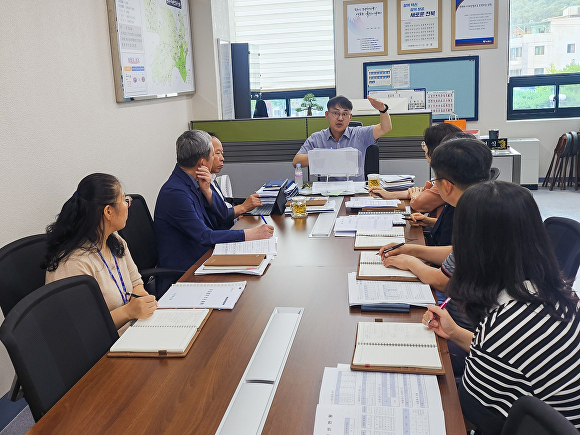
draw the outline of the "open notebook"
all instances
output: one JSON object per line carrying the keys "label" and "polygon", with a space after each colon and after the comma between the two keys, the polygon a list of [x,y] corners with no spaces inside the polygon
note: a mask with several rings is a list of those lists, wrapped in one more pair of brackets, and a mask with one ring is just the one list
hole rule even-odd
{"label": "open notebook", "polygon": [[127,329],[113,345],[108,353],[110,357],[122,356],[137,357],[182,357],[186,354],[212,310],[208,309],[157,309],[149,319],[140,319]]}
{"label": "open notebook", "polygon": [[393,267],[385,267],[377,251],[362,251],[360,253],[358,269],[356,278],[360,280],[386,280],[409,281],[419,281],[416,275],[409,271],[397,269]]}
{"label": "open notebook", "polygon": [[390,230],[360,230],[356,231],[354,249],[357,250],[376,250],[390,243],[405,243],[404,231],[404,227],[394,227]]}
{"label": "open notebook", "polygon": [[420,323],[374,322],[358,322],[356,340],[351,369],[356,370],[363,370],[412,373],[431,374],[444,374],[440,353],[435,333]]}

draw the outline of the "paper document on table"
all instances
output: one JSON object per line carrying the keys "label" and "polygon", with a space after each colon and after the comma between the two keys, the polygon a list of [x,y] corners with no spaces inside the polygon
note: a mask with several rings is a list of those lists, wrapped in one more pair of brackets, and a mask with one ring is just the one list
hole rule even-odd
{"label": "paper document on table", "polygon": [[357,215],[342,216],[337,218],[334,229],[335,233],[335,236],[345,236],[354,237],[357,230],[368,231],[374,231],[378,230],[385,231],[389,231],[393,229],[393,215],[389,214],[369,214],[363,215],[359,214]]}
{"label": "paper document on table", "polygon": [[407,181],[414,180],[416,176],[412,175],[380,175],[380,179],[388,183],[395,182]]}
{"label": "paper document on table", "polygon": [[356,197],[345,203],[345,208],[367,208],[388,207],[395,208],[399,206],[401,202],[397,199],[390,200],[382,199],[378,199],[370,197]]}
{"label": "paper document on table", "polygon": [[316,411],[314,430],[314,435],[409,435],[445,435],[445,424],[443,411],[438,409],[425,409],[393,408],[373,406],[343,406],[318,404]]}
{"label": "paper document on table", "polygon": [[313,182],[312,193],[315,194],[328,195],[329,193],[348,194],[355,194],[355,186],[353,181],[330,181],[328,182]]}
{"label": "paper document on table", "polygon": [[275,255],[277,253],[276,246],[276,237],[271,237],[268,239],[256,240],[239,242],[221,243],[216,244],[214,250],[213,255],[226,255],[249,254],[271,254]]}
{"label": "paper document on table", "polygon": [[436,304],[430,286],[419,282],[397,281],[383,281],[361,280],[356,280],[356,272],[348,273],[349,305],[352,306],[376,304],[397,303],[425,307],[429,304]]}
{"label": "paper document on table", "polygon": [[158,308],[203,308],[232,309],[243,291],[247,283],[245,280],[240,282],[218,283],[192,283],[180,282],[173,284],[159,300],[158,304]]}
{"label": "paper document on table", "polygon": [[319,398],[319,405],[355,405],[378,406],[401,408],[443,409],[436,375],[424,375],[395,373],[354,371],[349,368],[343,366],[339,368],[325,367]]}

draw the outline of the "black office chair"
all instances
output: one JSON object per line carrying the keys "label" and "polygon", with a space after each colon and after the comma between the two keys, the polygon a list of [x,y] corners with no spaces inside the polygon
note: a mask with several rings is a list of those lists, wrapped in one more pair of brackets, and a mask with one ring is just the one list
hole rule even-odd
{"label": "black office chair", "polygon": [[363,125],[363,123],[359,121],[350,121],[349,123],[349,127],[362,127]]}
{"label": "black office chair", "polygon": [[578,431],[569,420],[553,408],[536,397],[530,396],[523,396],[518,399],[511,408],[502,430],[501,435],[578,435]]}
{"label": "black office chair", "polygon": [[82,275],[63,279],[46,285],[26,296],[11,310],[0,328],[0,339],[5,346],[21,382],[25,398],[36,422],[103,356],[118,338],[118,334],[98,284],[92,276]]}
{"label": "black office chair", "polygon": [[580,223],[572,219],[561,217],[550,217],[543,222],[550,239],[560,266],[566,278],[574,281],[580,265]]}
{"label": "black office chair", "polygon": [[153,225],[153,221],[145,200],[141,195],[135,194],[131,194],[133,201],[128,213],[128,219],[125,227],[119,233],[127,243],[132,257],[137,266],[149,293],[155,293],[155,285],[151,278],[158,277],[166,277],[173,278],[173,283],[186,272],[182,270],[168,269],[156,267],[158,263],[158,255]]}
{"label": "black office chair", "polygon": [[366,181],[368,174],[379,174],[379,149],[378,145],[374,144],[367,147],[365,154],[364,171],[364,176]]}
{"label": "black office chair", "polygon": [[496,180],[499,177],[500,173],[500,169],[496,167],[491,167],[490,170],[490,181]]}
{"label": "black office chair", "polygon": [[[45,271],[40,266],[45,261],[46,249],[46,234],[40,234],[27,237],[17,240],[5,246],[0,249],[0,308],[5,318],[20,300],[45,284]],[[16,375],[9,392],[9,400],[16,402],[24,396],[17,376]]]}

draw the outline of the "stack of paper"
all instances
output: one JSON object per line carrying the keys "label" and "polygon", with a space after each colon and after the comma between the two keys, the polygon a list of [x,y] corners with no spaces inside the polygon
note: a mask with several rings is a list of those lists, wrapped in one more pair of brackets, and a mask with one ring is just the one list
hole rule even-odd
{"label": "stack of paper", "polygon": [[381,304],[407,304],[416,306],[425,307],[429,304],[436,304],[430,286],[419,282],[387,281],[356,280],[356,272],[348,273],[349,305],[351,306]]}
{"label": "stack of paper", "polygon": [[415,175],[381,175],[381,187],[386,190],[389,191],[405,190],[415,185],[414,181]]}
{"label": "stack of paper", "polygon": [[392,217],[392,221],[394,226],[405,226],[407,222],[403,219],[404,215],[404,212],[382,211],[362,211],[357,214],[360,216],[368,216],[373,215],[384,216],[388,215]]}
{"label": "stack of paper", "polygon": [[255,192],[258,194],[263,205],[274,204],[280,188],[289,180],[285,179],[286,180],[273,180],[266,183],[259,189]]}
{"label": "stack of paper", "polygon": [[180,282],[173,284],[161,298],[158,303],[158,308],[204,308],[227,309],[232,309],[242,293],[247,283],[245,280],[240,282],[218,283],[204,283]]}
{"label": "stack of paper", "polygon": [[345,208],[384,208],[396,208],[401,204],[400,200],[396,199],[389,200],[381,199],[370,197],[355,197],[345,203]]}
{"label": "stack of paper", "polygon": [[315,419],[314,435],[335,435],[354,434],[377,435],[391,434],[396,435],[442,435],[446,433],[443,409],[436,376],[432,375],[417,375],[411,374],[351,371],[345,364],[335,368],[325,367]]}
{"label": "stack of paper", "polygon": [[[332,212],[335,210],[335,200],[330,200],[321,205],[309,205],[309,201],[306,201],[306,210],[308,214],[310,214]],[[285,214],[291,214],[291,207],[287,206],[285,210]]]}
{"label": "stack of paper", "polygon": [[[195,271],[195,275],[217,274],[230,273],[238,273],[261,276],[276,253],[276,238],[272,237],[268,239],[250,241],[216,244],[214,249],[213,256]],[[240,268],[238,267],[206,267],[206,263],[214,256],[227,255],[249,255],[252,254],[265,254],[264,259],[256,266]]]}
{"label": "stack of paper", "polygon": [[321,182],[313,182],[312,194],[328,195],[332,196],[360,194],[362,193],[366,194],[365,185],[365,181],[335,181],[325,182],[319,181]]}
{"label": "stack of paper", "polygon": [[393,224],[393,214],[359,214],[357,215],[341,216],[336,219],[334,230],[334,235],[339,236],[354,237],[357,231],[372,231],[381,230],[388,231],[392,230]]}
{"label": "stack of paper", "polygon": [[294,181],[290,180],[291,181],[288,181],[284,189],[284,192],[286,200],[290,199],[298,193],[298,188]]}
{"label": "stack of paper", "polygon": [[362,249],[360,250],[374,249],[372,250],[380,249],[381,247],[391,243],[395,243],[397,244],[405,242],[404,231],[404,227],[394,227],[390,230],[357,230],[355,240],[354,250]]}

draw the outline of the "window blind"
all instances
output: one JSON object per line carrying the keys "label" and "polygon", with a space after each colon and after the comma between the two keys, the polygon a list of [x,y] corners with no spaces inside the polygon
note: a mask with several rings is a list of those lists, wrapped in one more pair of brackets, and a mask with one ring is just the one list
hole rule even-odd
{"label": "window blind", "polygon": [[333,9],[332,0],[233,0],[235,42],[244,42],[258,46],[260,55],[260,83],[262,91],[278,91],[323,88],[335,87]]}

